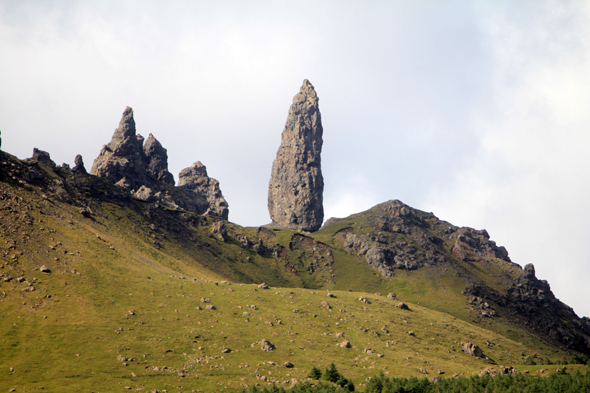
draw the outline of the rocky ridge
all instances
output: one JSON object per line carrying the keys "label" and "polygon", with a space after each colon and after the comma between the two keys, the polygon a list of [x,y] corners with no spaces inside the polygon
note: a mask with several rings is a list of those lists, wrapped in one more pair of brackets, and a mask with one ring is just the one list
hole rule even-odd
{"label": "rocky ridge", "polygon": [[105,178],[129,191],[134,198],[146,202],[162,202],[173,208],[183,209],[197,213],[215,216],[227,219],[229,212],[228,205],[223,196],[217,180],[208,177],[205,167],[200,162],[181,171],[179,178],[179,187],[174,187],[175,182],[173,176],[168,170],[168,160],[167,151],[151,133],[145,143],[143,137],[136,133],[136,126],[132,108],[127,107],[123,114],[118,127],[115,131],[111,140],[108,144],[103,146],[99,155],[94,161],[90,174]]}
{"label": "rocky ridge", "polygon": [[306,79],[303,83],[298,94],[294,97],[281,138],[281,144],[277,152],[276,158],[273,163],[268,195],[268,207],[273,226],[312,232],[318,230],[321,226],[324,218],[323,203],[323,193],[324,183],[321,168],[322,135],[323,131],[318,103],[319,99],[312,84]]}

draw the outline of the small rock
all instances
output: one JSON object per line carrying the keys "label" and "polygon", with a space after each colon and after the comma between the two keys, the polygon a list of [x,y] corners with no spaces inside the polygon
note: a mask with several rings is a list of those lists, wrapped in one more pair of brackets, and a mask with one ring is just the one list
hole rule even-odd
{"label": "small rock", "polygon": [[51,271],[47,266],[43,265],[38,269],[43,273],[51,273]]}
{"label": "small rock", "polygon": [[271,351],[275,349],[276,349],[274,344],[269,341],[265,339],[262,339],[260,343],[261,345],[261,349],[264,351],[270,352]]}
{"label": "small rock", "polygon": [[232,349],[228,348],[225,347],[221,349],[221,353],[228,353],[232,351],[230,350]]}
{"label": "small rock", "polygon": [[291,362],[287,361],[284,365],[284,367],[289,368],[293,368],[294,366]]}
{"label": "small rock", "polygon": [[410,310],[408,306],[405,303],[401,302],[395,307],[397,307],[403,310]]}
{"label": "small rock", "polygon": [[389,293],[387,296],[387,298],[393,300],[397,300],[396,294],[392,293]]}
{"label": "small rock", "polygon": [[415,337],[415,335],[414,331],[409,331],[408,334],[410,336]]}
{"label": "small rock", "polygon": [[338,344],[340,347],[345,348],[351,348],[352,346],[350,342],[351,341],[346,340]]}
{"label": "small rock", "polygon": [[322,307],[326,309],[331,309],[331,308],[330,304],[326,301],[322,301],[321,304]]}
{"label": "small rock", "polygon": [[215,306],[213,305],[209,305],[205,307],[207,308],[205,309],[210,310],[217,310]]}
{"label": "small rock", "polygon": [[258,285],[258,288],[263,289],[267,289],[271,288],[265,283],[261,283],[263,284]]}

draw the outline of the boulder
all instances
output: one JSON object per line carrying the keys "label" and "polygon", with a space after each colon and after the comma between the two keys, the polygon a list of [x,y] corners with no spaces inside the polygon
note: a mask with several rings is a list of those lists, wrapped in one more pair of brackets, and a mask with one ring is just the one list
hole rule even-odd
{"label": "boulder", "polygon": [[317,95],[311,83],[306,79],[303,83],[298,94],[294,97],[281,138],[281,144],[278,150],[272,169],[268,195],[268,207],[273,226],[312,232],[317,230],[321,227],[324,215],[323,204],[323,193],[324,183],[321,168],[322,133],[323,133]]}
{"label": "boulder", "polygon": [[261,349],[264,351],[269,352],[274,350],[275,349],[275,345],[269,341],[265,339],[263,339],[260,341]]}
{"label": "boulder", "polygon": [[480,347],[470,342],[463,342],[459,345],[461,345],[461,349],[467,354],[474,357],[479,358],[485,358],[483,352]]}

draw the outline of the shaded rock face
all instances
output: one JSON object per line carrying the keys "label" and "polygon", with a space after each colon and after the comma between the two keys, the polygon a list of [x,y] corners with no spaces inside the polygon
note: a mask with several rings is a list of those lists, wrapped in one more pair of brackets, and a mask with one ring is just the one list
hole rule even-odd
{"label": "shaded rock face", "polygon": [[183,208],[201,214],[217,216],[227,220],[229,212],[228,205],[222,194],[219,186],[219,182],[215,179],[208,177],[206,167],[199,161],[190,167],[182,170],[179,175],[179,180],[178,187],[181,197],[176,199],[176,203]]}
{"label": "shaded rock face", "polygon": [[103,147],[99,155],[94,162],[90,173],[97,176],[107,178],[114,183],[116,183],[125,178],[133,191],[147,183],[146,172],[145,157],[143,149],[143,137],[136,135],[136,129],[132,109],[128,106],[124,112],[118,127],[115,131],[111,141]]}
{"label": "shaded rock face", "polygon": [[144,145],[143,150],[145,155],[148,175],[156,180],[173,186],[175,183],[173,175],[168,170],[168,166],[167,159],[168,161],[167,151],[151,133],[150,134]]}
{"label": "shaded rock face", "polygon": [[323,203],[323,192],[324,184],[321,169],[321,151],[323,142],[322,137],[323,131],[318,103],[318,98],[314,88],[308,80],[304,80],[299,92],[293,99],[293,103],[290,108],[285,127],[282,133],[281,142],[276,158],[273,164],[268,195],[268,207],[273,224],[277,226],[296,230],[315,231],[320,228],[324,218]]}

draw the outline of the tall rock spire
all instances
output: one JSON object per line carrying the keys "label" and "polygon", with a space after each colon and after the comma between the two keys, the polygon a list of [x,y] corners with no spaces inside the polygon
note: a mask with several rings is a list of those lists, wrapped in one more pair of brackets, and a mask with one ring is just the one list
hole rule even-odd
{"label": "tall rock spire", "polygon": [[321,151],[323,142],[322,137],[323,131],[317,95],[312,84],[306,79],[303,83],[298,94],[294,97],[281,138],[281,143],[274,161],[269,185],[268,202],[269,212],[274,225],[295,230],[316,231],[321,227],[324,215],[323,206],[323,192],[324,184],[321,169]]}
{"label": "tall rock spire", "polygon": [[106,177],[115,183],[125,178],[133,190],[136,189],[147,182],[146,176],[145,155],[143,151],[143,137],[136,134],[136,128],[132,108],[126,107],[119,124],[119,126],[115,131],[109,144],[103,146],[99,156],[95,160],[90,173],[100,177]]}

